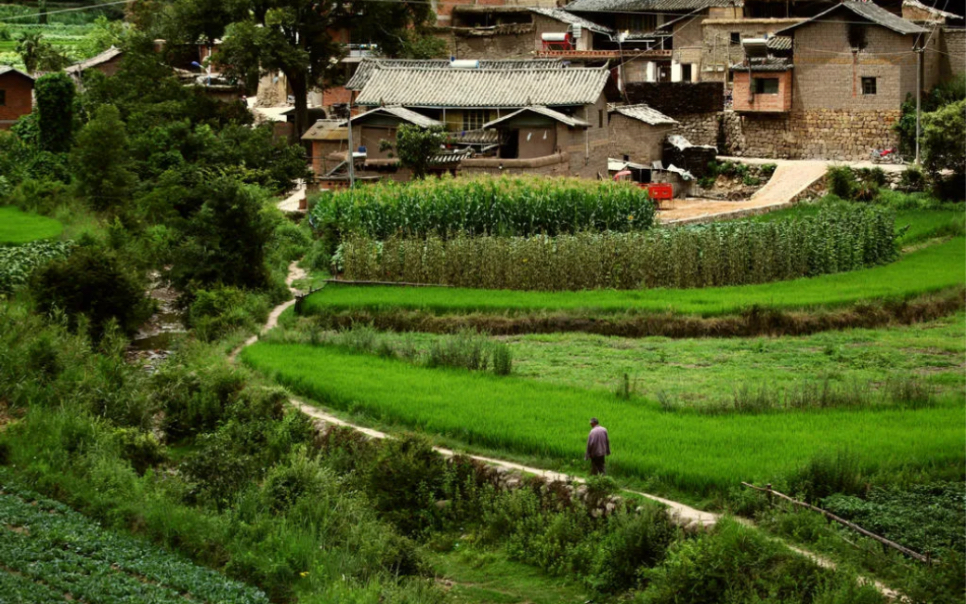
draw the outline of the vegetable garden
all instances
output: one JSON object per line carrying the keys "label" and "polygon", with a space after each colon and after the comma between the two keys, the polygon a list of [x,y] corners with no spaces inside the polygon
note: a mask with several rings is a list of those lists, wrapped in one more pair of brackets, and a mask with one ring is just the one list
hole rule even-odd
{"label": "vegetable garden", "polygon": [[258,590],[232,580],[137,539],[106,530],[63,505],[22,489],[0,474],[0,593],[4,602],[63,603],[65,599],[104,603],[135,602],[171,603],[202,602],[233,604],[268,604],[268,598]]}

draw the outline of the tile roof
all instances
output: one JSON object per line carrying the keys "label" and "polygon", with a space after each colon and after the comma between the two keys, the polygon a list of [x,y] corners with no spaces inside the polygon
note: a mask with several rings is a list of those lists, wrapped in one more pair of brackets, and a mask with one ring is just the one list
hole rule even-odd
{"label": "tile roof", "polygon": [[388,114],[415,125],[425,128],[429,128],[435,126],[444,126],[441,122],[401,106],[380,106],[351,118],[352,122],[362,121],[365,118],[372,117],[377,114]]}
{"label": "tile roof", "polygon": [[[361,90],[375,71],[382,68],[440,69],[450,69],[450,61],[446,59],[416,60],[396,59],[365,58],[359,63],[354,75],[344,84],[347,90]],[[566,66],[558,59],[527,59],[525,60],[480,60],[480,67],[486,69],[518,69],[522,67],[561,68]]]}
{"label": "tile roof", "polygon": [[840,10],[848,10],[858,16],[903,35],[928,33],[929,30],[904,19],[870,2],[863,2],[855,0],[847,0],[822,12],[808,20],[780,30],[775,34],[784,34],[797,28],[823,19],[832,12]]}
{"label": "tile roof", "polygon": [[531,7],[530,11],[556,20],[561,22],[579,26],[590,31],[606,34],[614,34],[615,30],[592,22],[582,17],[573,14],[561,9],[555,8],[545,8]]}
{"label": "tile roof", "polygon": [[645,104],[637,104],[635,105],[611,105],[607,108],[609,112],[615,112],[651,125],[670,125],[677,124],[677,121],[669,117]]}
{"label": "tile roof", "polygon": [[778,50],[783,51],[792,49],[792,38],[789,36],[772,36],[768,38],[766,45],[769,50]]}
{"label": "tile roof", "polygon": [[729,68],[734,71],[771,72],[782,72],[787,71],[793,68],[793,63],[788,59],[784,57],[768,57],[763,59],[750,59],[745,63],[732,64]]}
{"label": "tile roof", "polygon": [[347,128],[339,126],[344,123],[344,120],[318,120],[301,136],[302,140],[343,140],[347,139]]}
{"label": "tile roof", "polygon": [[525,107],[483,125],[484,129],[492,128],[503,122],[508,121],[519,115],[529,112],[538,114],[547,117],[571,127],[590,127],[589,123],[574,117],[566,115],[543,106],[537,105]]}
{"label": "tile roof", "polygon": [[12,66],[0,65],[0,76],[12,72],[18,74],[23,77],[27,78],[33,81],[34,77],[20,70],[13,68]]}
{"label": "tile roof", "polygon": [[356,100],[357,105],[400,105],[412,107],[523,107],[533,105],[560,106],[589,104],[597,101],[609,76],[608,69],[571,67],[565,68],[547,67],[522,69],[470,69],[382,68],[376,69]]}
{"label": "tile roof", "polygon": [[110,48],[90,58],[73,64],[64,70],[68,73],[80,73],[87,69],[106,63],[112,60],[124,52],[113,45]]}
{"label": "tile roof", "polygon": [[687,11],[698,10],[712,7],[743,6],[742,0],[738,0],[732,4],[732,0],[575,0],[565,6],[565,10],[573,12],[622,12],[661,11]]}

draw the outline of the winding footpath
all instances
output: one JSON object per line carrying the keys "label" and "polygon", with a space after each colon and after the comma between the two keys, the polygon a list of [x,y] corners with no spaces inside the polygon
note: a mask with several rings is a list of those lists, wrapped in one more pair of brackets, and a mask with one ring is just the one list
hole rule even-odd
{"label": "winding footpath", "polygon": [[[658,502],[666,506],[678,525],[687,528],[710,529],[721,518],[720,514],[699,510],[682,503],[639,491],[624,489],[624,492]],[[350,428],[374,439],[392,438],[389,434],[345,421],[317,407],[303,402],[295,398],[289,398],[291,405],[323,426],[332,425]],[[561,481],[579,484],[587,482],[582,478],[520,464],[486,456],[468,455],[472,459],[500,468],[537,476],[549,481]],[[230,362],[235,363],[241,350],[258,341],[259,337],[277,326],[280,315],[297,301],[293,298],[273,309],[258,335],[253,335],[228,354]],[[768,537],[822,567],[834,570],[837,566],[831,559],[789,544],[781,539]],[[306,272],[297,266],[298,260],[290,263],[286,283],[294,297],[303,293],[292,286],[297,281],[306,277]],[[883,595],[892,600],[905,601],[905,597],[876,580],[870,581]],[[441,447],[434,447],[435,451],[446,457],[453,457],[457,452]],[[754,529],[755,524],[749,520],[735,517],[734,520]],[[869,583],[869,578],[859,578]]]}

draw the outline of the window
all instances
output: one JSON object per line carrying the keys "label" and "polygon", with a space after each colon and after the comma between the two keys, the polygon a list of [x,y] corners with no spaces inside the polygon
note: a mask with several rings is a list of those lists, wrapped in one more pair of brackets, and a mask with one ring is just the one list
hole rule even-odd
{"label": "window", "polygon": [[778,78],[754,78],[755,94],[778,94]]}
{"label": "window", "polygon": [[873,77],[861,77],[862,91],[862,95],[875,95],[877,91],[877,78]]}
{"label": "window", "polygon": [[687,82],[692,82],[692,64],[682,64],[681,69],[682,77],[682,81]]}
{"label": "window", "polygon": [[604,112],[603,110],[599,110],[599,128],[603,128],[604,126]]}
{"label": "window", "polygon": [[731,32],[730,37],[730,43],[733,45],[739,45],[741,42],[741,37],[739,32]]}
{"label": "window", "polygon": [[5,106],[5,90],[0,90],[0,106]]}
{"label": "window", "polygon": [[483,125],[487,122],[487,110],[464,110],[462,115],[463,117],[462,130],[466,131],[482,129]]}

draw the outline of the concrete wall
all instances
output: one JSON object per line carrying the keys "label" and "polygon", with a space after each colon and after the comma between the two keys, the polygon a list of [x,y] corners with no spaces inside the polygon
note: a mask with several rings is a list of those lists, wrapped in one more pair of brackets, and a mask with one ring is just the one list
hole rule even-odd
{"label": "concrete wall", "polygon": [[[853,54],[849,40],[850,24],[841,17],[830,17],[831,21],[811,23],[794,30],[793,110],[801,112],[824,109],[829,110],[886,111],[897,110],[907,94],[915,94],[916,76],[916,54],[911,52],[914,36],[903,36],[883,27],[872,25],[865,26],[865,47]],[[877,92],[873,95],[862,94],[862,77],[877,77]]]}
{"label": "concrete wall", "polygon": [[5,100],[3,105],[0,105],[0,129],[9,129],[17,119],[24,115],[29,114],[32,110],[32,100],[33,82],[15,73],[8,73],[0,77],[0,90],[4,91]]}
{"label": "concrete wall", "polygon": [[542,157],[554,154],[557,147],[557,128],[553,126],[549,127],[523,127],[518,130],[518,158],[525,159]]}
{"label": "concrete wall", "polygon": [[[749,72],[735,71],[733,75],[733,107],[735,111],[785,112],[790,110],[792,102],[792,71],[780,72]],[[773,79],[778,81],[777,93],[771,94],[754,94],[754,84],[756,79]]]}
{"label": "concrete wall", "polygon": [[648,164],[653,161],[662,159],[663,142],[667,134],[675,130],[675,125],[661,125],[653,126],[618,113],[610,113],[610,134],[609,157],[622,158],[625,154],[634,162]]}

